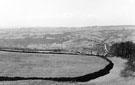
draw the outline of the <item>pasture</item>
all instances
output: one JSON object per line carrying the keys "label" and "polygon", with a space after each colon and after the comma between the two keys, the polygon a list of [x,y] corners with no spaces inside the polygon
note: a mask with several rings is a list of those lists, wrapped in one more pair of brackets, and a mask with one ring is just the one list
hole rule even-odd
{"label": "pasture", "polygon": [[94,56],[90,56],[74,55],[56,54],[41,54],[23,53],[6,52],[2,52],[1,50],[0,55],[0,76],[4,76],[13,77],[17,76],[22,77],[72,77],[81,76],[90,73],[92,73],[99,70],[104,68],[108,63],[107,61],[99,57]]}

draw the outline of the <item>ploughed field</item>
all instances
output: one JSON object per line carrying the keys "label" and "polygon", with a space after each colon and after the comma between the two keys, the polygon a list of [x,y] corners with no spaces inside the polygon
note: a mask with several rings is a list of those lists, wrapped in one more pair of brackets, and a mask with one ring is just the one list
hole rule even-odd
{"label": "ploughed field", "polygon": [[45,54],[27,53],[21,53],[9,52],[5,52],[1,51],[0,54],[0,76],[17,77],[17,76],[22,77],[44,77],[42,78],[49,77],[73,77],[82,76],[86,74],[92,73],[100,70],[104,68],[108,63],[109,62],[99,57],[93,56],[75,55],[57,54]]}

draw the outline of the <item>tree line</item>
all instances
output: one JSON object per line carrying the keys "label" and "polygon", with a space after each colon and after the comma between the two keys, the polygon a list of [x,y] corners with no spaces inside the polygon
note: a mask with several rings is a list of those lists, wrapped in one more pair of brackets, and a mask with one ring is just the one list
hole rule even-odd
{"label": "tree line", "polygon": [[124,42],[114,43],[110,48],[110,52],[109,53],[113,56],[115,56],[128,59],[134,59],[135,57],[134,58],[135,54],[135,44],[134,43],[130,41],[128,41]]}

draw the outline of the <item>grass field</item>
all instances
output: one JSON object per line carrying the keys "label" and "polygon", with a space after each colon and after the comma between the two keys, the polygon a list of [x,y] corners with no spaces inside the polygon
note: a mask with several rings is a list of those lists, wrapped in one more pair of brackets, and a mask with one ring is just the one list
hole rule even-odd
{"label": "grass field", "polygon": [[21,53],[0,52],[0,76],[7,76],[12,77],[16,76],[27,77],[72,77],[79,76],[94,72],[99,70],[105,67],[108,63],[107,61],[101,58],[94,56],[85,56],[77,55],[53,54],[39,54],[23,53],[19,54]]}

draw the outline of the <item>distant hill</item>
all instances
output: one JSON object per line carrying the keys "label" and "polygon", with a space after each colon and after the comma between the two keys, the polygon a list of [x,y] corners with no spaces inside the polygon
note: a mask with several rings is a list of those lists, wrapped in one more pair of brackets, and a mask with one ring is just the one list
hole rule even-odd
{"label": "distant hill", "polygon": [[13,47],[32,48],[49,49],[47,48],[56,49],[65,49],[75,51],[82,51],[87,49],[87,51],[92,49],[93,50],[96,52],[103,51],[97,49],[103,49],[103,44],[105,44],[105,42],[108,46],[115,42],[119,42],[128,40],[135,41],[135,36],[134,38],[135,32],[135,25],[120,25],[118,26],[96,26],[78,27],[42,27],[24,28],[5,29],[0,29],[0,47],[4,46],[9,47]]}

